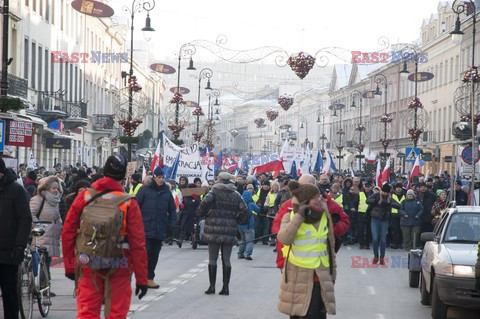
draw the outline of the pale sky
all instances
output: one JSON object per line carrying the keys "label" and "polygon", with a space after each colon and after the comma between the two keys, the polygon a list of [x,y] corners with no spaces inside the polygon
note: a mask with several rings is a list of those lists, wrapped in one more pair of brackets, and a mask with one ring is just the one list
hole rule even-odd
{"label": "pale sky", "polygon": [[[418,39],[423,18],[429,18],[437,9],[439,0],[404,0],[400,1],[382,0],[372,0],[356,1],[352,0],[336,1],[307,0],[301,1],[273,0],[245,0],[241,1],[221,0],[190,0],[162,1],[156,0],[156,5],[151,14],[152,25],[156,30],[151,41],[155,44],[155,54],[160,60],[165,57],[175,58],[181,45],[193,40],[202,39],[214,41],[219,34],[227,34],[229,41],[227,47],[233,49],[250,49],[263,46],[278,46],[290,53],[305,51],[313,54],[323,47],[337,46],[350,50],[366,51],[379,49],[377,41],[380,36],[386,36],[391,43],[402,42],[411,42]],[[132,0],[109,1],[117,14],[126,15],[121,9],[121,3],[131,6]],[[141,12],[136,14],[136,31],[144,26],[146,14]],[[197,57],[213,58],[212,54],[201,49],[196,53]]]}

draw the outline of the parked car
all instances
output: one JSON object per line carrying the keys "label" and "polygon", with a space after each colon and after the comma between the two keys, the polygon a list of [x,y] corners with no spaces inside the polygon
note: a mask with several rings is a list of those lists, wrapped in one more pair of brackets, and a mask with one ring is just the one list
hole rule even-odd
{"label": "parked car", "polygon": [[446,210],[435,227],[434,232],[421,234],[421,240],[426,242],[422,255],[422,265],[420,291],[421,289],[421,303],[425,305],[432,305],[432,319],[446,319],[449,306],[461,307],[472,309],[480,309],[480,292],[475,289],[475,266],[477,258],[477,244],[480,239],[480,206],[462,206]]}

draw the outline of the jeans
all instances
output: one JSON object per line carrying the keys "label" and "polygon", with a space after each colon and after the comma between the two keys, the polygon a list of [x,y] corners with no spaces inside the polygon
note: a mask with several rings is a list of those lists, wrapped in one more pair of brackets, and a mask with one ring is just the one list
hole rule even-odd
{"label": "jeans", "polygon": [[16,265],[0,264],[0,287],[2,291],[3,306],[4,310],[3,314],[5,319],[18,319],[18,308],[17,285],[17,272],[20,267]]}
{"label": "jeans", "polygon": [[[269,224],[268,217],[266,216],[257,215],[256,217],[255,224],[255,234],[259,237],[265,236],[268,235],[268,230]],[[263,244],[267,244],[268,242],[268,237],[267,239],[266,237],[261,239]]]}
{"label": "jeans", "polygon": [[[254,246],[253,241],[252,241],[255,235],[255,231],[251,228],[249,229],[248,225],[238,225],[238,230],[240,234],[241,237],[239,245],[238,254],[239,257],[243,257],[241,256],[247,257],[252,255]],[[245,245],[245,242],[249,242],[247,243]]]}
{"label": "jeans", "polygon": [[162,240],[158,239],[148,238],[146,238],[146,248],[148,259],[148,280],[153,280],[155,276],[155,270],[158,260],[159,255],[162,245]]}
{"label": "jeans", "polygon": [[413,248],[417,248],[413,246],[414,242],[416,247],[420,245],[420,232],[421,226],[402,226],[401,228],[402,230],[405,250],[408,251]]}
{"label": "jeans", "polygon": [[386,239],[388,228],[388,220],[380,220],[372,217],[371,221],[371,225],[372,239],[374,256],[378,258],[379,254],[378,250],[380,244],[380,258],[384,258],[385,254],[386,246]]}

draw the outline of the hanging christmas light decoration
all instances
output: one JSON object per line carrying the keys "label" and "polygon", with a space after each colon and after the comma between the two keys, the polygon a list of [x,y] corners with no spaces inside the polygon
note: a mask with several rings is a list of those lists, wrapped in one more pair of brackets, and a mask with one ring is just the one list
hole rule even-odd
{"label": "hanging christmas light decoration", "polygon": [[273,121],[278,117],[279,113],[279,112],[272,109],[270,109],[266,111],[267,118],[271,121]]}
{"label": "hanging christmas light decoration", "polygon": [[301,79],[303,79],[309,72],[313,67],[315,63],[315,58],[309,54],[305,52],[300,52],[296,54],[292,54],[287,61],[287,63],[291,68],[294,73]]}
{"label": "hanging christmas light decoration", "polygon": [[294,98],[292,96],[288,95],[283,95],[278,98],[278,102],[281,107],[286,111],[292,106],[294,102]]}

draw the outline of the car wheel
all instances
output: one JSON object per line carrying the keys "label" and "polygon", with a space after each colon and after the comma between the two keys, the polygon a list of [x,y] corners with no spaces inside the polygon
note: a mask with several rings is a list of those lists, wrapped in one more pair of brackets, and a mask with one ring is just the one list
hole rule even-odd
{"label": "car wheel", "polygon": [[419,286],[420,272],[416,271],[409,271],[409,287],[414,288],[418,288]]}
{"label": "car wheel", "polygon": [[426,282],[422,273],[421,280],[420,288],[421,296],[421,304],[424,305],[430,305],[431,303],[431,296],[428,292],[426,288]]}
{"label": "car wheel", "polygon": [[443,303],[440,299],[438,293],[438,289],[435,280],[435,278],[432,278],[433,282],[432,293],[432,312],[431,314],[433,319],[447,319],[448,306]]}

